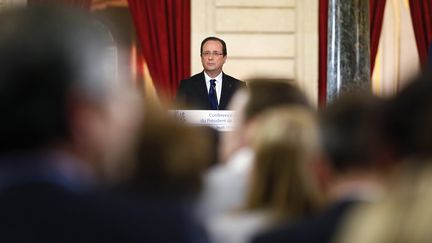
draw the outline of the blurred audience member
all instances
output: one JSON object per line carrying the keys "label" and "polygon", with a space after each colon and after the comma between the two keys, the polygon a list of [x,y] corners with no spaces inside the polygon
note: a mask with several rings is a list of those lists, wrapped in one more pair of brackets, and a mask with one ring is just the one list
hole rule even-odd
{"label": "blurred audience member", "polygon": [[386,167],[394,167],[394,172],[388,194],[383,200],[372,205],[367,205],[354,212],[340,236],[339,242],[408,242],[413,243],[430,242],[432,236],[430,230],[432,223],[432,213],[430,209],[432,173],[431,161],[432,151],[432,95],[432,77],[430,72],[412,82],[396,96],[388,102],[384,115],[384,131],[390,158],[393,158],[392,164]]}
{"label": "blurred audience member", "polygon": [[0,133],[2,137],[0,144],[0,225],[2,242],[47,242],[136,241],[143,241],[146,236],[138,231],[140,225],[130,210],[114,203],[109,199],[92,193],[95,186],[112,176],[112,172],[121,168],[119,164],[112,164],[112,158],[116,159],[125,151],[130,134],[134,129],[134,120],[139,118],[133,103],[126,102],[125,87],[114,78],[112,51],[115,47],[110,34],[93,18],[81,12],[61,8],[31,7],[4,11],[0,16],[0,100],[0,109],[4,115],[0,123]]}
{"label": "blurred audience member", "polygon": [[346,220],[339,235],[334,242],[347,243],[392,243],[396,242],[425,243],[430,242],[432,238],[432,232],[430,229],[432,225],[432,210],[430,206],[432,202],[432,161],[428,160],[411,160],[409,163],[402,166],[404,172],[393,180],[391,186],[391,190],[385,198],[377,203],[364,205],[353,211]]}
{"label": "blurred audience member", "polygon": [[359,94],[349,94],[340,98],[328,107],[322,114],[321,125],[324,150],[328,158],[320,160],[314,168],[318,180],[330,203],[330,207],[321,214],[294,223],[290,222],[258,236],[253,242],[259,243],[270,242],[331,242],[345,214],[355,203],[375,200],[382,194],[382,186],[379,174],[375,165],[376,159],[377,139],[376,139],[381,104],[381,100],[370,95]]}
{"label": "blurred audience member", "polygon": [[226,136],[222,136],[221,147],[221,157],[222,161],[226,161],[242,148],[245,147],[248,142],[249,124],[253,124],[254,118],[266,110],[288,105],[298,105],[311,108],[310,104],[302,93],[295,85],[293,80],[277,79],[252,79],[248,81],[248,89],[237,92],[236,99],[229,105],[234,109],[238,111],[238,116],[236,120],[237,124],[236,130],[232,133],[225,133]]}
{"label": "blurred audience member", "polygon": [[[191,234],[180,213],[175,214],[160,206],[141,208],[98,189],[113,179],[117,179],[129,165],[125,163],[112,163],[128,153],[141,118],[141,108],[130,98],[126,80],[120,79],[116,73],[116,54],[119,49],[114,45],[111,35],[104,26],[89,14],[69,9],[39,6],[3,11],[0,16],[0,109],[3,115],[0,124],[0,224],[0,242],[195,242],[185,234]],[[171,229],[164,222],[171,222]]]}
{"label": "blurred audience member", "polygon": [[155,109],[147,109],[143,125],[138,134],[138,138],[135,146],[132,152],[135,163],[132,169],[132,174],[127,184],[131,190],[132,189],[137,192],[145,192],[151,195],[168,196],[172,199],[178,199],[195,200],[201,190],[203,175],[210,162],[211,148],[211,135],[205,128],[199,127],[194,127],[181,122],[170,116],[161,110]]}
{"label": "blurred audience member", "polygon": [[389,103],[385,112],[385,122],[384,127],[386,141],[391,149],[391,154],[396,160],[400,160],[414,156],[422,156],[429,157],[432,153],[432,97],[430,94],[432,91],[432,74],[429,73],[412,82],[395,97]]}
{"label": "blurred audience member", "polygon": [[237,92],[229,108],[237,111],[237,126],[235,131],[222,134],[221,139],[221,155],[220,157],[223,162],[209,171],[205,178],[204,190],[200,205],[201,215],[205,220],[211,218],[215,215],[234,209],[241,207],[245,199],[248,184],[247,180],[252,166],[253,156],[253,152],[250,146],[250,135],[254,128],[255,119],[260,114],[271,108],[293,105],[297,105],[310,108],[310,106],[305,97],[298,88],[293,85],[292,80],[264,79],[257,79],[248,81],[248,89]]}
{"label": "blurred audience member", "polygon": [[160,109],[152,107],[147,109],[143,125],[137,136],[136,146],[132,149],[132,157],[134,162],[129,179],[124,184],[126,191],[138,207],[149,208],[161,208],[165,210],[165,217],[160,217],[155,227],[150,226],[146,229],[171,235],[172,242],[186,242],[190,243],[207,241],[205,231],[196,218],[196,200],[201,190],[204,171],[209,167],[211,151],[211,137],[207,130],[201,127],[193,127],[183,123],[170,116]]}
{"label": "blurred audience member", "polygon": [[220,144],[220,132],[215,128],[208,126],[202,126],[201,128],[203,129],[205,133],[209,136],[208,138],[212,148],[208,156],[209,161],[208,165],[207,170],[213,168],[213,167],[218,165],[220,158],[219,160],[220,154],[219,156]]}
{"label": "blurred audience member", "polygon": [[288,218],[294,220],[317,212],[322,202],[317,186],[312,177],[309,168],[314,160],[320,157],[317,121],[315,117],[309,110],[298,107],[276,109],[263,113],[258,119],[251,140],[251,146],[255,153],[250,181],[250,187],[243,210],[227,213],[210,221],[209,230],[215,243],[236,243],[249,242],[254,234]]}

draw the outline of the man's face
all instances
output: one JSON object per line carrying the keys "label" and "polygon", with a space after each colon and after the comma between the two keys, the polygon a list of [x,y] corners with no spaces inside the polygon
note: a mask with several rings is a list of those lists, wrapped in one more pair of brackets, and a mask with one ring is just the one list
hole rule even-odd
{"label": "man's face", "polygon": [[223,56],[223,49],[222,45],[219,41],[209,40],[204,44],[202,49],[201,60],[203,67],[206,72],[213,72],[218,74],[222,71],[222,67],[226,60],[226,56]]}

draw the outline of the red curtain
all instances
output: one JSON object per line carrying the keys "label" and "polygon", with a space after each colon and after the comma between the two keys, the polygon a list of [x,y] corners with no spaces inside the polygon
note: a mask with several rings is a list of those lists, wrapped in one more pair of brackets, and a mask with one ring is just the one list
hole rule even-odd
{"label": "red curtain", "polygon": [[[319,72],[319,80],[318,84],[319,88],[318,99],[320,105],[324,105],[326,101],[327,72],[327,38],[328,4],[328,0],[320,0],[319,3]],[[386,0],[370,0],[369,5],[370,33],[370,64],[371,76],[373,71],[373,70],[377,53],[382,26],[385,7]],[[416,1],[418,0],[411,0]]]}
{"label": "red curtain", "polygon": [[91,5],[91,0],[28,0],[28,5],[41,4],[66,4],[78,7],[84,9],[90,9]]}
{"label": "red curtain", "polygon": [[190,76],[190,37],[191,33],[190,26],[190,0],[128,0],[131,13],[134,21],[137,34],[141,47],[144,58],[148,66],[149,71],[158,92],[170,100],[174,97],[180,80]]}
{"label": "red curtain", "polygon": [[428,54],[429,46],[432,40],[432,0],[409,0],[411,16],[419,55],[420,59],[421,66],[425,69],[428,59]]}
{"label": "red curtain", "polygon": [[327,26],[328,18],[328,0],[320,0],[319,3],[319,67],[318,98],[318,102],[320,106],[325,105],[326,101],[326,97],[327,75],[327,34],[328,24]]}
{"label": "red curtain", "polygon": [[370,0],[369,4],[370,12],[370,17],[369,15],[370,21],[370,65],[371,75],[372,75],[374,68],[374,66],[378,49],[380,36],[382,28],[384,13],[385,8],[386,0]]}

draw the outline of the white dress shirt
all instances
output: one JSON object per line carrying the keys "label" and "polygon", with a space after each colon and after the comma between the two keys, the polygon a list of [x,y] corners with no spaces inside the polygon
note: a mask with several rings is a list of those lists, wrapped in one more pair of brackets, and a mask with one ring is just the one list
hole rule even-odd
{"label": "white dress shirt", "polygon": [[248,147],[243,147],[234,153],[225,163],[221,163],[210,169],[204,176],[204,183],[202,192],[198,206],[198,213],[202,220],[206,222],[218,215],[241,208],[244,202],[249,186],[248,180],[252,169],[255,155],[252,149]]}
{"label": "white dress shirt", "polygon": [[207,93],[209,92],[210,86],[210,81],[211,79],[215,79],[216,80],[215,82],[216,86],[216,90],[218,105],[220,104],[220,99],[222,87],[222,78],[223,74],[222,72],[214,78],[211,78],[205,71],[204,73],[207,89]]}

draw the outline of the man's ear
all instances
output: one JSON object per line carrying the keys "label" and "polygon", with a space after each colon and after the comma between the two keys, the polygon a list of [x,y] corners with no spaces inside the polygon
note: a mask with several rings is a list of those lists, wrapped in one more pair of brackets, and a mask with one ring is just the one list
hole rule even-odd
{"label": "man's ear", "polygon": [[70,134],[70,148],[83,160],[93,163],[97,160],[99,160],[100,154],[104,146],[104,141],[107,130],[104,113],[101,108],[97,105],[80,98],[71,97],[68,101],[67,112],[66,116],[68,119],[68,123]]}

